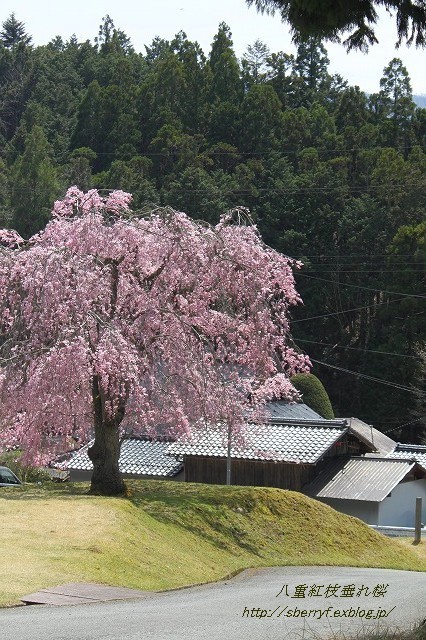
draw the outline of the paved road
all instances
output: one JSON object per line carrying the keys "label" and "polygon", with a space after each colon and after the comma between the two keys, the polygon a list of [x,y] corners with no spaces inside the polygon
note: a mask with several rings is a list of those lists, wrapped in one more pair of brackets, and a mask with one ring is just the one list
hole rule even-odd
{"label": "paved road", "polygon": [[[426,617],[426,573],[385,570],[319,567],[290,567],[245,571],[234,579],[211,585],[149,595],[146,599],[107,603],[57,607],[43,606],[31,606],[0,610],[0,640],[248,640],[281,640],[302,638],[306,640],[330,637],[332,633],[341,630],[355,634],[361,627],[365,630],[385,624],[392,629],[406,627]],[[367,615],[380,617],[367,619]]]}

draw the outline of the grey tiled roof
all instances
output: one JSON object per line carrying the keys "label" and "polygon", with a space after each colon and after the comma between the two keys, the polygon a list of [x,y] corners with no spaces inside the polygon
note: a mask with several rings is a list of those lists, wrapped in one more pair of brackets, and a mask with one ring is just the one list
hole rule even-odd
{"label": "grey tiled roof", "polygon": [[266,409],[272,418],[282,418],[295,420],[297,421],[305,419],[312,420],[326,420],[320,415],[304,403],[290,403],[283,401],[274,401],[266,404]]}
{"label": "grey tiled roof", "polygon": [[367,456],[386,456],[395,449],[397,443],[389,437],[383,433],[359,419],[355,418],[347,418],[350,430],[362,440],[373,446],[376,451],[376,454],[367,454]]}
{"label": "grey tiled roof", "polygon": [[[119,463],[120,471],[125,474],[142,475],[164,477],[173,477],[182,470],[183,466],[182,461],[169,457],[165,453],[170,443],[134,438],[128,438],[122,441]],[[71,458],[66,464],[66,469],[81,470],[92,470],[93,466],[87,454],[87,448],[93,444],[93,441],[73,454]]]}
{"label": "grey tiled roof", "polygon": [[[348,431],[344,422],[340,421],[325,425],[319,423],[307,425],[282,423],[276,421],[267,425],[258,426],[250,425],[246,428],[244,445],[240,447],[232,446],[231,453],[232,458],[289,462],[311,464],[315,463]],[[170,445],[168,452],[173,455],[194,455],[206,457],[226,457],[227,453],[226,440],[224,433],[217,430],[207,429],[206,431],[194,436],[191,440],[177,442]]]}
{"label": "grey tiled roof", "polygon": [[426,470],[426,445],[412,445],[400,443],[397,443],[394,451],[390,453],[387,457],[390,458],[402,458],[415,460],[419,464]]}
{"label": "grey tiled roof", "polygon": [[413,461],[397,459],[364,457],[358,458],[353,457],[349,459],[335,460],[309,484],[303,488],[303,492],[312,497],[359,500],[381,502],[408,473],[415,465]]}

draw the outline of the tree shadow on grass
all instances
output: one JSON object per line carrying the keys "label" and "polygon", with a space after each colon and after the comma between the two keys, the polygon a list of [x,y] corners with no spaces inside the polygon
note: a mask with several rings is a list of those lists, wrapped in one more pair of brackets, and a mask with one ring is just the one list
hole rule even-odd
{"label": "tree shadow on grass", "polygon": [[218,487],[209,488],[201,487],[194,489],[187,485],[182,489],[183,485],[179,485],[179,490],[175,493],[174,488],[168,483],[163,488],[153,483],[152,490],[133,491],[131,486],[128,499],[139,509],[163,524],[174,525],[191,532],[209,542],[219,549],[234,553],[243,550],[258,557],[263,557],[259,550],[259,545],[255,542],[250,519],[253,504],[235,507],[232,500],[228,504],[217,496],[218,492]]}

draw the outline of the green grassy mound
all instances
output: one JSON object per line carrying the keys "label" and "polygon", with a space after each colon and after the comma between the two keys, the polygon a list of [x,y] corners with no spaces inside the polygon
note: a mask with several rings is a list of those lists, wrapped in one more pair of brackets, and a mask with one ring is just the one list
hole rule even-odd
{"label": "green grassy mound", "polygon": [[7,489],[0,492],[0,518],[2,522],[2,570],[0,574],[0,606],[17,602],[20,596],[45,587],[76,581],[96,582],[152,590],[170,589],[194,583],[213,581],[246,567],[284,565],[341,565],[426,570],[426,557],[409,547],[381,536],[356,519],[339,514],[329,507],[297,493],[270,488],[232,487],[153,481],[130,481],[128,498],[104,498],[87,495],[88,484],[26,486],[21,489]]}

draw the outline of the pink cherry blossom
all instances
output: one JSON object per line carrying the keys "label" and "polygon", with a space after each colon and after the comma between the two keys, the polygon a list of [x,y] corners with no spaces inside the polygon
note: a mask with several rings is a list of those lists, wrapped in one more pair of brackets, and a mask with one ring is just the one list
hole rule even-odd
{"label": "pink cherry blossom", "polygon": [[295,288],[292,268],[300,266],[264,245],[256,229],[230,214],[214,227],[197,223],[181,212],[162,209],[140,218],[129,211],[130,195],[120,191],[102,197],[95,189],[85,194],[71,186],[63,200],[54,203],[52,218],[45,229],[25,244],[15,232],[1,232],[0,238],[10,239],[9,248],[0,251],[0,357],[1,447],[21,447],[27,461],[45,462],[70,447],[73,441],[84,442],[95,435],[95,444],[90,454],[94,465],[92,488],[114,494],[123,488],[118,473],[119,438],[125,433],[178,437],[206,425],[227,425],[238,439],[248,418],[261,416],[264,403],[269,399],[297,397],[289,379],[296,372],[309,370],[309,359],[289,346],[289,309],[301,301]]}
{"label": "pink cherry blossom", "polygon": [[4,229],[0,229],[0,246],[11,248],[15,248],[24,243],[23,238],[16,231],[12,230]]}

